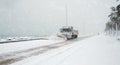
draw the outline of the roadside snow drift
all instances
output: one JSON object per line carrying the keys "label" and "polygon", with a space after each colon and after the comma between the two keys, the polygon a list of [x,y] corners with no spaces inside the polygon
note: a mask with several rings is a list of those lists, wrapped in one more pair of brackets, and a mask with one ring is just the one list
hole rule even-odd
{"label": "roadside snow drift", "polygon": [[55,49],[51,50],[47,52],[46,53],[31,57],[21,61],[11,64],[12,65],[120,65],[120,41],[116,40],[116,39],[109,36],[101,35],[97,35],[99,36],[95,36],[81,41],[78,41],[74,43],[68,45]]}
{"label": "roadside snow drift", "polygon": [[19,51],[28,49],[37,47],[41,46],[48,45],[60,42],[64,41],[62,40],[31,40],[33,41],[28,41],[18,42],[10,43],[0,44],[0,54],[5,54],[11,52]]}

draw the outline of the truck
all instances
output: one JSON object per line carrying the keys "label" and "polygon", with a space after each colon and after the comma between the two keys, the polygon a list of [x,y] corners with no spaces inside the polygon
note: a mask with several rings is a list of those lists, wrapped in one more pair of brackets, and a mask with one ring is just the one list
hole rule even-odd
{"label": "truck", "polygon": [[64,27],[60,28],[60,35],[57,36],[62,37],[63,37],[67,39],[68,40],[74,39],[77,38],[79,33],[78,34],[78,30],[76,30],[72,27],[74,26],[62,26]]}
{"label": "truck", "polygon": [[76,31],[73,27],[74,26],[69,26],[68,23],[68,7],[67,2],[65,8],[67,9],[65,10],[66,14],[66,26],[64,26],[61,28],[60,29],[60,34],[58,34],[58,37],[61,37],[67,39],[65,40],[69,40],[77,38],[79,33],[77,29]]}

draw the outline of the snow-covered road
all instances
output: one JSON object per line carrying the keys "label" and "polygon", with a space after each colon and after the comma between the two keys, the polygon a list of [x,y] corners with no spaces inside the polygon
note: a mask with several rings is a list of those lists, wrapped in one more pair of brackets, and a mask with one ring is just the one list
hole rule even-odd
{"label": "snow-covered road", "polygon": [[0,65],[8,65],[12,63],[15,63],[16,62],[24,59],[27,58],[41,54],[46,52],[52,49],[54,49],[67,45],[81,40],[88,37],[89,36],[85,37],[80,37],[80,38],[68,41],[63,41],[59,42],[61,41],[55,42],[52,44],[43,45],[45,44],[41,45],[38,45],[40,46],[30,48],[20,51],[11,52],[3,54],[0,55],[0,60],[1,58],[0,63]]}
{"label": "snow-covered road", "polygon": [[[4,54],[1,54],[1,58],[0,63],[1,63],[0,65],[120,65],[120,41],[116,39],[116,37],[107,36],[102,34],[103,35],[98,35],[94,36],[87,38],[89,37],[83,37],[76,39],[68,41],[64,41],[53,43],[49,42],[51,43],[46,45],[44,43],[43,47],[42,45],[35,47],[26,49],[26,50],[19,51],[18,53],[14,53],[10,55],[9,54],[12,52],[8,53],[8,55],[8,56]],[[25,45],[24,47],[26,47]]]}
{"label": "snow-covered road", "polygon": [[120,41],[113,37],[108,36],[104,35],[98,35],[96,36],[95,36],[88,38],[85,39],[80,41],[79,40],[74,42],[71,44],[66,45],[56,48],[53,49],[41,54],[35,55],[31,57],[29,57],[20,61],[10,64],[11,65],[120,65]]}

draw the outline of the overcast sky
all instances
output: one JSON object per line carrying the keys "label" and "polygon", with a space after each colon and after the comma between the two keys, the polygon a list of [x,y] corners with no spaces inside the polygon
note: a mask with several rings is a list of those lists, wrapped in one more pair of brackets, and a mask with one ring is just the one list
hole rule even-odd
{"label": "overcast sky", "polygon": [[108,19],[107,15],[108,16],[110,12],[110,7],[116,4],[115,0],[0,0],[0,35],[12,35],[10,36],[19,35],[40,35],[49,35],[57,33],[61,27],[65,25],[65,5],[67,2],[68,6],[68,11],[69,25],[73,26],[80,31],[80,35],[89,34],[94,33],[103,32],[105,27],[105,23],[109,20]]}

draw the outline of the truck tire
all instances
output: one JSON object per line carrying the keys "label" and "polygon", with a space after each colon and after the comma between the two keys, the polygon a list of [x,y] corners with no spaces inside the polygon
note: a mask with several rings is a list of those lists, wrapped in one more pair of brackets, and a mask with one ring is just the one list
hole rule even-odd
{"label": "truck tire", "polygon": [[79,36],[75,35],[75,39],[76,38]]}
{"label": "truck tire", "polygon": [[72,35],[72,39],[77,38],[77,35]]}

